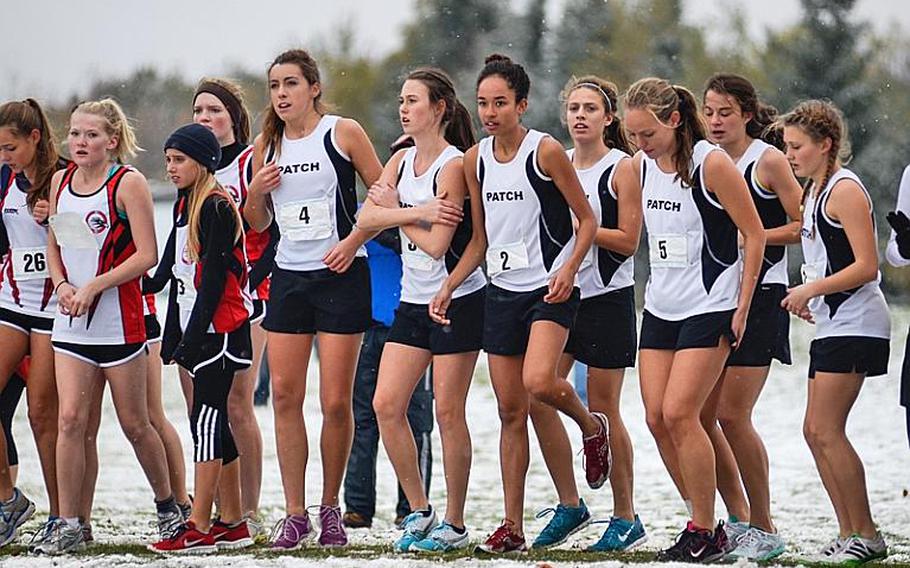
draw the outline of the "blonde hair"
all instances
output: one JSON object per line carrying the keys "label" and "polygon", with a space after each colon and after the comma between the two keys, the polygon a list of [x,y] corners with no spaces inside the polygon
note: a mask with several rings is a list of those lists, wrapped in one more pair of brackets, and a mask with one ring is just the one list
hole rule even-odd
{"label": "blonde hair", "polygon": [[231,209],[235,220],[234,239],[235,244],[240,241],[243,231],[240,213],[233,201],[216,179],[213,173],[194,160],[197,170],[196,179],[188,196],[187,209],[187,225],[188,229],[187,252],[189,258],[197,263],[200,259],[201,248],[200,235],[200,220],[202,207],[208,197],[214,194],[223,198]]}
{"label": "blonde hair", "polygon": [[[793,110],[782,116],[776,121],[775,126],[781,128],[788,126],[798,128],[816,143],[822,143],[826,138],[831,140],[831,147],[828,152],[826,170],[820,185],[814,188],[815,192],[822,191],[838,165],[848,163],[852,157],[847,124],[842,112],[831,101],[815,100],[806,100],[798,104]],[[812,184],[811,179],[805,184],[802,199],[804,204]]]}
{"label": "blonde hair", "polygon": [[97,101],[85,101],[78,104],[73,110],[71,114],[78,112],[89,114],[103,118],[105,122],[105,130],[109,136],[117,138],[117,145],[111,152],[113,159],[121,164],[136,156],[138,152],[143,150],[138,144],[135,132],[121,106],[113,98],[105,98]]}
{"label": "blonde hair", "polygon": [[676,110],[680,115],[680,123],[675,129],[676,149],[674,160],[676,179],[691,187],[694,183],[693,174],[691,170],[694,147],[697,142],[707,138],[707,127],[699,111],[697,102],[693,94],[683,86],[674,85],[663,79],[652,77],[641,79],[633,84],[625,94],[624,101],[626,109],[647,109],[661,123],[668,127],[671,114]]}

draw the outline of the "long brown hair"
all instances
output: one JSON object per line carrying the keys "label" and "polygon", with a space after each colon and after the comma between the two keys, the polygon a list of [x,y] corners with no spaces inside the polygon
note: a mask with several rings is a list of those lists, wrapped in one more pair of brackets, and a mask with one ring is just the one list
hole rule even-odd
{"label": "long brown hair", "polygon": [[220,195],[232,210],[235,220],[234,243],[239,242],[242,236],[242,222],[239,211],[233,201],[218,182],[213,173],[194,160],[197,167],[197,176],[188,196],[187,209],[187,224],[188,230],[187,253],[191,260],[199,262],[201,250],[200,234],[201,230],[200,225],[201,210],[206,199],[213,194]]}
{"label": "long brown hair", "polygon": [[39,200],[47,200],[49,196],[51,178],[57,169],[59,157],[54,138],[46,115],[39,103],[34,99],[28,98],[22,101],[11,101],[0,106],[0,127],[8,127],[16,138],[25,138],[36,130],[40,133],[40,137],[36,147],[35,156],[36,172],[32,187],[28,192],[26,199],[29,207],[33,208]]}
{"label": "long brown hair", "polygon": [[612,116],[612,122],[603,130],[603,141],[608,148],[614,148],[630,154],[632,153],[632,147],[628,141],[618,113],[618,87],[613,83],[595,75],[587,75],[579,78],[571,77],[560,94],[560,100],[562,104],[562,116],[565,121],[568,99],[572,92],[580,88],[585,88],[599,95],[603,102],[606,114]]}
{"label": "long brown hair", "polygon": [[442,120],[445,140],[460,150],[465,151],[476,143],[470,114],[463,104],[458,100],[452,80],[445,72],[440,69],[429,67],[423,67],[412,71],[405,79],[419,81],[428,88],[430,102],[434,104],[442,100],[445,104]]}
{"label": "long brown hair", "polygon": [[675,129],[676,150],[674,154],[674,163],[677,174],[676,179],[691,187],[694,183],[692,168],[692,160],[696,143],[707,138],[707,130],[704,120],[699,111],[695,97],[689,90],[682,86],[674,85],[663,79],[651,77],[637,80],[625,94],[624,101],[626,109],[643,109],[652,113],[658,121],[667,126],[672,112],[678,111],[680,115],[680,123]]}
{"label": "long brown hair", "polygon": [[[847,124],[842,112],[831,101],[815,100],[807,100],[800,103],[792,110],[778,119],[776,127],[782,128],[788,126],[798,128],[816,143],[822,143],[826,138],[831,140],[831,147],[828,153],[825,173],[819,186],[813,188],[815,192],[823,190],[839,164],[846,164],[852,157]],[[807,180],[804,186],[802,201],[804,205],[809,192],[813,187],[812,180]]]}
{"label": "long brown hair", "polygon": [[[279,54],[268,67],[267,76],[275,66],[285,64],[293,64],[299,67],[304,78],[310,85],[321,84],[319,69],[316,61],[308,52],[302,49],[291,49]],[[278,116],[270,101],[263,120],[262,135],[267,147],[271,147],[276,157],[280,155],[281,143],[286,123]],[[321,115],[325,114],[328,109],[322,101],[322,89],[314,99],[314,107],[317,113]]]}
{"label": "long brown hair", "polygon": [[709,90],[733,98],[740,107],[742,113],[749,113],[753,116],[746,124],[746,134],[753,139],[760,139],[782,150],[784,146],[781,130],[773,127],[778,115],[778,109],[761,101],[753,84],[746,78],[740,75],[729,73],[716,73],[707,81],[703,93],[703,99]]}
{"label": "long brown hair", "polygon": [[117,137],[117,145],[111,152],[111,157],[118,163],[122,164],[136,156],[138,152],[143,150],[138,144],[135,132],[121,106],[113,98],[106,98],[96,101],[85,101],[78,104],[73,110],[71,114],[78,112],[95,115],[105,120],[105,130],[109,136]]}

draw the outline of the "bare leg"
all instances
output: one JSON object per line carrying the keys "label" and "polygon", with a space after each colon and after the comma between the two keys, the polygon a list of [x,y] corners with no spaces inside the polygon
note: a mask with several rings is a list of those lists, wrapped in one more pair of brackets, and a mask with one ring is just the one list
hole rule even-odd
{"label": "bare leg", "polygon": [[[35,439],[48,496],[49,509],[52,516],[57,516],[59,512],[57,484],[56,451],[58,403],[54,366],[54,352],[49,334],[32,333],[30,337],[30,349],[31,359],[26,393],[28,402],[28,416]],[[5,447],[1,450],[5,454]]]}
{"label": "bare leg", "polygon": [[676,451],[663,416],[663,407],[665,392],[673,363],[674,351],[669,350],[641,349],[639,355],[640,373],[640,387],[646,414],[646,421],[658,447],[659,452],[667,470],[681,497],[685,501],[689,501],[689,494],[686,489],[681,472]]}
{"label": "bare leg", "polygon": [[161,345],[159,341],[149,345],[148,370],[148,406],[149,418],[153,427],[158,434],[164,446],[171,488],[177,501],[182,504],[189,503],[189,498],[186,487],[186,469],[183,450],[179,435],[173,425],[167,417],[162,404],[162,373],[160,355]]}
{"label": "bare leg", "polygon": [[501,422],[500,445],[500,460],[505,508],[505,519],[513,524],[514,531],[519,535],[523,534],[524,495],[527,472],[529,465],[529,444],[527,424],[529,409],[529,397],[522,382],[523,356],[506,356],[489,354],[488,358],[491,382],[497,399],[499,417]]}
{"label": "bare leg", "polygon": [[749,518],[749,507],[743,487],[741,483],[739,470],[732,450],[717,421],[718,407],[723,386],[723,374],[706,401],[701,413],[702,425],[710,438],[715,457],[715,464],[718,490],[729,514],[744,522]]}
{"label": "bare leg", "polygon": [[[3,348],[0,352],[0,390],[4,389],[17,365],[29,351],[29,336],[21,331],[5,325],[0,325],[0,344]],[[0,431],[0,500],[9,500],[13,495],[13,486],[9,469],[5,435]]]}
{"label": "bare leg", "polygon": [[84,502],[82,492],[86,468],[87,428],[93,400],[96,395],[97,368],[74,357],[58,353],[54,356],[59,400],[56,458],[57,463],[66,464],[67,475],[58,476],[59,504],[59,515],[64,518],[77,518],[84,510]]}
{"label": "bare leg", "polygon": [[236,374],[228,400],[231,429],[240,455],[239,471],[241,483],[241,500],[243,513],[254,513],[258,511],[262,477],[262,457],[263,445],[262,436],[254,410],[253,396],[258,380],[259,368],[266,340],[266,333],[258,323],[251,326],[251,336],[253,347],[253,360],[250,367]]}
{"label": "bare leg", "polygon": [[610,476],[610,481],[613,497],[613,516],[633,521],[635,516],[633,501],[633,448],[630,437],[621,416],[620,406],[624,369],[604,369],[589,367],[587,381],[589,406],[592,411],[602,412],[608,417],[610,426],[610,447],[613,460]]}

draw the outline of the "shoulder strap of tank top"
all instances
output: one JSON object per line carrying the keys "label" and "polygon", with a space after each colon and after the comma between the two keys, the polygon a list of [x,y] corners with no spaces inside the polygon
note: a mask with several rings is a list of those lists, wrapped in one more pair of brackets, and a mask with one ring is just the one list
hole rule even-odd
{"label": "shoulder strap of tank top", "polygon": [[74,162],[68,163],[63,176],[62,176],[60,184],[55,194],[55,203],[59,203],[59,199],[62,192],[65,187],[70,183],[75,172],[78,168]]}

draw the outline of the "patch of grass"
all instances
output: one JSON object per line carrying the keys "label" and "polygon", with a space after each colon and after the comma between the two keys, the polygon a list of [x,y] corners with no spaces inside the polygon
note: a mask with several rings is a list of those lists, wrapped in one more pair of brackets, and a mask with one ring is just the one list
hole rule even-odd
{"label": "patch of grass", "polygon": [[[551,562],[568,563],[590,563],[608,561],[618,561],[625,564],[638,564],[654,562],[655,551],[651,550],[638,550],[627,553],[594,553],[572,549],[562,549],[538,551],[531,551],[525,554],[500,557],[492,556],[473,556],[471,548],[464,550],[432,556],[420,556],[420,558],[435,559],[442,562],[474,557],[477,561],[494,560],[503,558],[537,564],[541,566]],[[292,557],[310,559],[323,559],[332,557],[366,559],[399,557],[403,559],[418,557],[410,555],[396,555],[389,546],[373,546],[360,545],[337,549],[314,547],[293,551],[273,552],[262,545],[238,551],[219,552],[217,556],[251,556],[264,559],[286,557]],[[95,544],[77,556],[95,558],[110,555],[130,555],[140,558],[150,559],[163,557],[138,544]],[[26,547],[21,545],[11,545],[0,550],[0,559],[27,555]],[[796,558],[780,558],[769,564],[781,566],[814,566]],[[875,562],[864,565],[870,568],[910,568],[910,563]],[[814,564],[820,567],[826,565]]]}

